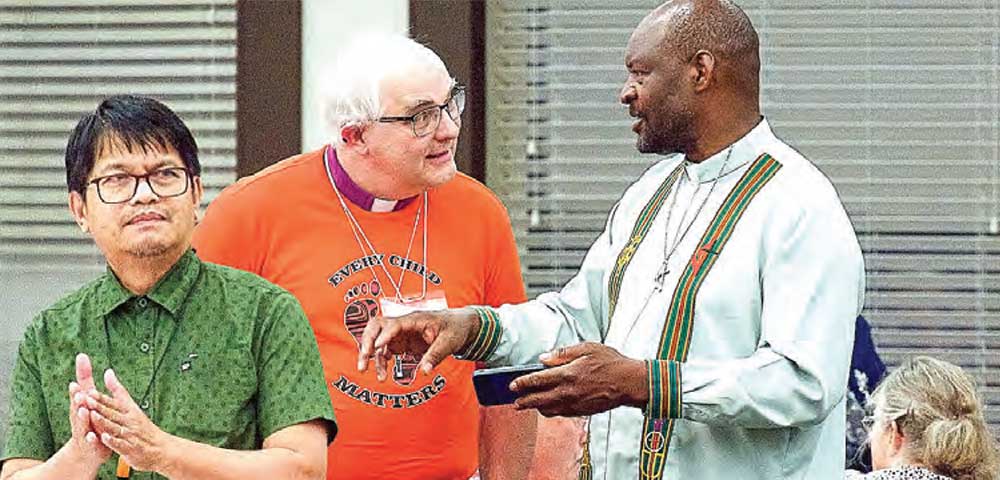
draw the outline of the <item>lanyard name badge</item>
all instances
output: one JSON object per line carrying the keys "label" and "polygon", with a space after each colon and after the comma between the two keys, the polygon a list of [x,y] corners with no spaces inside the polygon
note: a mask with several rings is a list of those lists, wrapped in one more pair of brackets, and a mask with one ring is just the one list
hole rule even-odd
{"label": "lanyard name badge", "polygon": [[419,311],[428,311],[443,310],[448,308],[448,304],[443,292],[437,291],[432,291],[427,293],[423,299],[405,300],[383,296],[379,299],[381,308],[382,315],[386,317],[396,317]]}

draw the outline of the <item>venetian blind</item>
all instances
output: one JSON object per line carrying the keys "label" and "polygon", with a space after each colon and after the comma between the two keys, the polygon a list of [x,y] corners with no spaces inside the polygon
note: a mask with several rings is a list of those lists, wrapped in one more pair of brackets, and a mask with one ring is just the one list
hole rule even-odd
{"label": "venetian blind", "polygon": [[[1000,0],[840,0],[836,2],[803,2],[795,0],[739,0],[762,36],[762,107],[777,134],[817,164],[834,182],[854,223],[865,254],[869,282],[865,314],[873,324],[880,353],[890,366],[913,354],[928,354],[959,364],[977,377],[986,399],[988,420],[1000,426],[1000,274],[1000,66]],[[490,0],[487,7],[488,183],[509,207],[521,253],[526,283],[532,294],[559,288],[576,271],[588,246],[603,227],[609,209],[630,183],[658,158],[637,154],[627,114],[616,98],[626,75],[623,65],[624,47],[634,25],[660,2],[653,0]]]}
{"label": "venetian blind", "polygon": [[1,0],[0,5],[0,207],[0,262],[6,271],[96,270],[102,268],[102,258],[90,239],[78,230],[68,210],[63,154],[70,133],[81,115],[93,111],[103,96],[126,93],[150,96],[167,104],[187,123],[199,145],[207,202],[235,177],[235,95],[236,45],[235,0]]}

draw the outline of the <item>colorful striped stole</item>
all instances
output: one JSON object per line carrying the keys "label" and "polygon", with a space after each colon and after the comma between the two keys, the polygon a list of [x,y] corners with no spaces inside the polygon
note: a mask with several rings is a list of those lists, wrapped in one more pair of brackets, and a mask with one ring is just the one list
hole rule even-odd
{"label": "colorful striped stole", "polygon": [[[744,212],[756,195],[775,175],[781,169],[781,164],[765,153],[755,160],[727,196],[703,235],[696,249],[676,285],[658,348],[658,360],[668,361],[667,368],[656,369],[651,376],[649,407],[647,411],[657,412],[662,411],[668,412],[667,418],[645,418],[643,432],[640,443],[639,480],[660,480],[663,476],[663,471],[675,420],[681,413],[681,388],[679,364],[686,360],[691,340],[694,318],[694,309],[699,289],[727,243]],[[662,398],[662,392],[669,392],[668,398]]]}

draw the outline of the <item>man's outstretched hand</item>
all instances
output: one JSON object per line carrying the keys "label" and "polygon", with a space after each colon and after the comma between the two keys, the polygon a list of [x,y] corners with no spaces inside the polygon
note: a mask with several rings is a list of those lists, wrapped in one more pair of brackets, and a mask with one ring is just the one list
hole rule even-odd
{"label": "man's outstretched hand", "polygon": [[420,311],[397,317],[377,317],[369,321],[362,335],[358,360],[358,371],[367,371],[369,361],[374,359],[377,378],[383,382],[387,377],[388,358],[395,354],[408,353],[422,356],[418,368],[426,374],[451,355],[464,350],[473,340],[478,331],[480,323],[478,314],[471,308],[431,311]]}

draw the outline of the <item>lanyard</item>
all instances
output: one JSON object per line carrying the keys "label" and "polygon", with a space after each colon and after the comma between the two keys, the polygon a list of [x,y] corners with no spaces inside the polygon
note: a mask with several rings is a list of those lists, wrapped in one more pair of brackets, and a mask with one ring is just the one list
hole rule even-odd
{"label": "lanyard", "polygon": [[[327,175],[352,230],[354,236],[363,256],[367,256],[369,251],[374,255],[382,259],[357,220],[352,214],[336,184],[330,168],[330,162],[324,161]],[[414,222],[405,256],[405,260],[410,260],[410,255],[417,228],[423,215],[422,262],[424,269],[430,269],[427,262],[428,212],[428,195],[425,190],[422,195],[422,206],[415,212]],[[407,269],[404,265],[400,266],[401,271],[398,282],[392,277],[383,260],[378,263],[391,285],[395,291],[395,297],[398,302],[403,304],[422,300],[426,298],[427,288],[427,271],[421,275],[421,292],[419,296],[413,297],[404,297],[402,291],[403,281]],[[373,278],[377,279],[376,271],[373,265],[369,265]]]}

